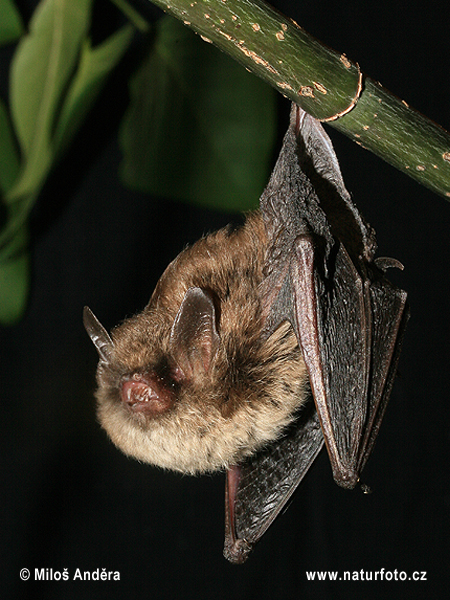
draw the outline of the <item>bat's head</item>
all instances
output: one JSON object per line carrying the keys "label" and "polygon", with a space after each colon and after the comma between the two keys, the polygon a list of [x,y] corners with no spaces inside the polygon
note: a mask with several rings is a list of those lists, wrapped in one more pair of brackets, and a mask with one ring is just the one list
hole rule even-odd
{"label": "bat's head", "polygon": [[[237,265],[232,268],[246,270],[246,278],[238,272],[232,277],[223,278],[223,290],[220,276],[212,281],[203,273],[202,280],[205,286],[189,286],[191,278],[178,272],[180,259],[170,266],[158,285],[149,304],[143,312],[125,321],[109,334],[87,307],[84,313],[85,326],[99,354],[97,402],[99,420],[115,444],[125,453],[145,462],[186,473],[198,473],[222,469],[238,462],[280,436],[285,427],[294,419],[296,410],[303,401],[307,375],[291,325],[284,323],[267,339],[261,336],[262,320],[257,287],[259,275],[249,276],[249,263]],[[199,246],[188,250],[195,252],[198,267],[206,237]],[[210,245],[207,249],[208,260],[213,253]],[[255,274],[260,267],[254,266]]]}

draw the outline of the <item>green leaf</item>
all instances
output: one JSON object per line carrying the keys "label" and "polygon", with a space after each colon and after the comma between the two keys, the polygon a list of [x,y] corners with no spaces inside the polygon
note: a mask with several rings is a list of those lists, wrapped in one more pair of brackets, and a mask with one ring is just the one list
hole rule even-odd
{"label": "green leaf", "polygon": [[18,178],[20,167],[13,134],[5,106],[0,103],[0,191],[4,193],[3,219],[5,223],[0,235],[0,322],[11,325],[20,318],[25,308],[29,286],[29,257],[27,251],[27,217],[51,168],[61,153],[67,146],[100,91],[107,76],[121,58],[128,47],[134,32],[132,25],[125,26],[100,45],[92,49],[86,37],[90,21],[91,0],[42,0],[31,21],[30,32],[19,45],[13,61],[11,73],[11,104],[13,121],[22,152],[22,169]]}
{"label": "green leaf", "polygon": [[126,184],[135,189],[166,197],[191,201],[207,206],[229,210],[241,210],[255,206],[267,180],[275,133],[275,94],[271,88],[247,72],[234,61],[201,39],[171,17],[164,17],[158,22],[156,33],[148,57],[136,74],[131,85],[132,102],[122,125],[120,135],[124,156],[121,173]]}
{"label": "green leaf", "polygon": [[92,49],[89,40],[84,40],[78,67],[64,102],[53,140],[55,153],[59,153],[63,151],[70,141],[100,92],[107,77],[120,60],[127,49],[133,37],[134,29],[132,25],[126,25],[101,44]]}
{"label": "green leaf", "polygon": [[11,125],[6,107],[0,98],[0,195],[4,195],[11,187],[18,174],[20,165],[18,154]]}
{"label": "green leaf", "polygon": [[10,194],[15,198],[32,193],[44,180],[52,163],[51,136],[62,95],[76,64],[82,41],[85,37],[90,21],[91,0],[42,0],[35,12],[30,24],[30,33],[22,39],[17,49],[11,68],[11,109],[14,127],[21,147],[25,165],[21,177]]}
{"label": "green leaf", "polygon": [[30,265],[29,254],[26,249],[28,241],[28,231],[25,224],[16,235],[13,241],[9,246],[6,253],[2,251],[2,257],[0,260],[0,322],[4,325],[13,325],[21,318],[26,307],[29,290],[29,277]]}
{"label": "green leaf", "polygon": [[22,197],[18,201],[10,203],[6,202],[7,206],[7,217],[5,225],[0,233],[0,261],[2,260],[5,254],[9,255],[10,246],[13,242],[15,236],[19,234],[20,229],[25,225],[28,216],[38,196],[40,190],[36,190],[34,194],[32,193]]}
{"label": "green leaf", "polygon": [[123,13],[129,20],[139,31],[144,32],[148,31],[150,27],[148,21],[143,18],[140,14],[130,3],[125,0],[111,0]]}
{"label": "green leaf", "polygon": [[1,17],[0,22],[0,46],[15,42],[22,35],[24,30],[20,14],[12,0],[0,0],[0,13]]}

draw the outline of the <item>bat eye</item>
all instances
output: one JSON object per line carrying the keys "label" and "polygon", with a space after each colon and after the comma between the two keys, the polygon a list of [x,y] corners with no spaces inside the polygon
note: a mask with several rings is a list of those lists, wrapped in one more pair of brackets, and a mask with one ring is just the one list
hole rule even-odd
{"label": "bat eye", "polygon": [[124,405],[133,413],[140,413],[149,417],[155,417],[160,414],[164,413],[172,407],[174,398],[171,390],[167,389],[162,382],[155,377],[143,377],[136,377],[132,380],[128,380],[123,383],[121,389],[121,399]]}

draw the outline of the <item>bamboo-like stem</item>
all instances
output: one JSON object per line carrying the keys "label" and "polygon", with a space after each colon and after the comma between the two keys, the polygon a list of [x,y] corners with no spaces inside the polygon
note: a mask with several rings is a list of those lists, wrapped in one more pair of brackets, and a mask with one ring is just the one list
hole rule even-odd
{"label": "bamboo-like stem", "polygon": [[208,41],[224,51],[286,96],[297,103],[315,118],[326,121],[358,143],[426,186],[450,200],[450,134],[400,100],[377,83],[361,73],[358,65],[320,43],[293,21],[279,13],[263,0],[149,0],[165,11],[181,20]]}
{"label": "bamboo-like stem", "polygon": [[321,120],[328,120],[350,109],[361,90],[361,74],[357,65],[317,41],[292,20],[284,16],[262,0],[150,0],[165,11],[181,20],[199,34],[206,41],[212,43],[291,99],[296,101],[309,113]]}
{"label": "bamboo-like stem", "polygon": [[364,78],[364,90],[353,111],[333,123],[334,127],[397,168],[444,197],[450,200],[450,134],[431,120],[409,107],[407,103],[401,100],[370,78]]}

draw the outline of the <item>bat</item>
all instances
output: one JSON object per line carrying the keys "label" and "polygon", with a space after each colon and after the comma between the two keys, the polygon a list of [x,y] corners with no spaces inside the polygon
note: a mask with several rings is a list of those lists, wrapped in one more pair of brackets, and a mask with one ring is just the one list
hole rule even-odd
{"label": "bat", "polygon": [[336,483],[353,489],[373,448],[395,378],[402,339],[409,313],[405,292],[392,285],[384,275],[388,267],[404,268],[397,260],[374,257],[376,250],[375,231],[364,221],[347,192],[331,142],[320,123],[293,104],[288,131],[269,182],[261,197],[259,210],[249,215],[241,228],[225,228],[202,238],[179,254],[163,273],[145,309],[108,333],[87,306],[84,310],[84,325],[99,353],[96,394],[99,420],[116,447],[141,461],[189,474],[226,470],[224,556],[233,563],[242,563],[293,494],[325,443]]}

